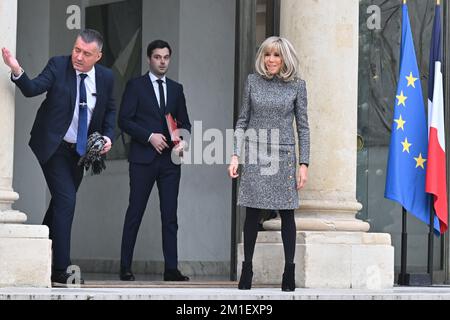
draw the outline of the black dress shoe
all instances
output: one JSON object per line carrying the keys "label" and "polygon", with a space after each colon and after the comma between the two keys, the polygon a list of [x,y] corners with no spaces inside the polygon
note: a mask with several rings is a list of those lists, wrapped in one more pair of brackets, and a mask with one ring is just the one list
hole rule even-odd
{"label": "black dress shoe", "polygon": [[51,282],[58,285],[71,285],[84,284],[84,280],[82,278],[76,279],[76,277],[73,277],[73,274],[65,272],[58,271],[54,271],[51,276]]}
{"label": "black dress shoe", "polygon": [[123,281],[135,281],[135,277],[131,271],[132,270],[121,270],[120,273],[120,280]]}
{"label": "black dress shoe", "polygon": [[190,278],[184,275],[177,269],[166,269],[164,273],[164,281],[189,281],[190,279]]}

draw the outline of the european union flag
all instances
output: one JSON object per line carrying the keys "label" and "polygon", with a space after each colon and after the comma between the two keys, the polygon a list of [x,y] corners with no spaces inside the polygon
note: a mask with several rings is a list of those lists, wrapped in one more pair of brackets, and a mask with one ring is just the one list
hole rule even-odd
{"label": "european union flag", "polygon": [[[431,198],[425,191],[425,182],[428,146],[428,130],[421,84],[408,12],[407,4],[403,4],[402,40],[401,45],[400,70],[397,92],[389,153],[385,191],[385,197],[398,202],[409,212],[427,224],[429,224]],[[434,227],[439,233],[439,221],[435,216]]]}

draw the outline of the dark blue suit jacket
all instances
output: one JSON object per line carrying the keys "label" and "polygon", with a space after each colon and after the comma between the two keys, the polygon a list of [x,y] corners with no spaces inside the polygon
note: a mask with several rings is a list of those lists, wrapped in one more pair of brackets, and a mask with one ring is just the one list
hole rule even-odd
{"label": "dark blue suit jacket", "polygon": [[[24,73],[15,83],[26,97],[33,97],[47,92],[46,98],[41,105],[37,113],[31,133],[31,138],[29,144],[31,148],[41,164],[46,163],[55,152],[62,141],[72,121],[76,101],[77,89],[76,73],[72,65],[70,56],[52,57],[45,68],[38,77],[32,80]],[[95,65],[97,100],[89,128],[89,134],[96,132],[109,137],[113,142],[115,123],[115,107],[113,96],[114,77],[111,70],[100,65]]]}
{"label": "dark blue suit jacket", "polygon": [[[164,117],[160,111],[157,98],[152,85],[149,75],[146,74],[138,78],[130,80],[123,95],[121,107],[119,114],[119,127],[132,137],[129,155],[129,161],[133,163],[150,164],[158,153],[148,140],[152,133],[157,133],[164,134],[169,139]],[[191,126],[187,111],[185,98],[182,85],[172,80],[166,78],[167,88],[167,101],[166,112],[171,114],[181,125],[180,127],[190,132]]]}

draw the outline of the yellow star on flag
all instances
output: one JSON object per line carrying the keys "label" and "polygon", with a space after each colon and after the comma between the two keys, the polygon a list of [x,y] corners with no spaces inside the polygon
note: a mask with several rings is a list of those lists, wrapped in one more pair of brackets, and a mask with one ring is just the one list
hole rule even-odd
{"label": "yellow star on flag", "polygon": [[395,119],[394,121],[396,122],[398,126],[397,125],[397,130],[402,129],[404,132],[404,124],[407,122],[403,120],[401,114],[399,118],[400,119]]}
{"label": "yellow star on flag", "polygon": [[425,170],[424,163],[428,160],[423,158],[421,153],[420,153],[418,158],[413,158],[415,159],[417,164],[416,163],[416,168],[420,167]]}
{"label": "yellow star on flag", "polygon": [[403,152],[407,152],[410,153],[410,147],[413,145],[409,143],[406,137],[404,142],[402,142],[403,148]]}
{"label": "yellow star on flag", "polygon": [[403,91],[401,91],[401,94],[397,96],[398,102],[398,106],[402,105],[406,107],[405,100],[406,102],[407,98],[406,95],[405,97]]}
{"label": "yellow star on flag", "polygon": [[412,86],[414,89],[415,87],[415,81],[419,80],[417,79],[419,78],[414,78],[412,73],[411,71],[409,77],[406,77],[406,78],[408,82],[408,83],[407,87]]}

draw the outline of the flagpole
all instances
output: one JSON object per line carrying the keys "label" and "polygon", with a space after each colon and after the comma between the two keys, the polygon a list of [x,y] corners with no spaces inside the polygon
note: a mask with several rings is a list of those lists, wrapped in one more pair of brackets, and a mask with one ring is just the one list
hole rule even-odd
{"label": "flagpole", "polygon": [[[449,77],[445,75],[450,75],[450,69],[449,64],[450,62],[447,58],[449,54],[443,56],[444,70],[444,96],[445,102],[443,103],[447,106],[444,109],[445,117],[445,128],[447,128],[447,132],[450,127],[450,123],[448,117],[448,103],[450,95],[450,85]],[[448,30],[449,19],[444,19],[444,27],[443,29],[444,35],[443,35],[445,51],[443,52],[448,52],[450,49],[450,34]],[[445,235],[444,240],[444,260],[448,261],[449,244],[447,235]],[[444,12],[444,17],[450,17],[450,12],[449,1],[442,3],[442,8]],[[443,265],[445,266],[444,270],[446,275],[450,274],[449,273],[449,266],[447,262]],[[446,150],[446,154],[450,154],[450,149],[447,143]],[[450,186],[450,181],[447,173],[447,186]],[[449,168],[448,163],[449,159],[447,156],[447,168]],[[446,284],[450,280],[446,276],[447,279]]]}
{"label": "flagpole", "polygon": [[[401,270],[399,275],[398,284],[401,285],[408,285],[409,280],[409,276],[407,273],[407,211],[403,206],[402,209],[402,226],[401,247]],[[402,1],[404,5],[408,2],[405,0]]]}
{"label": "flagpole", "polygon": [[[433,203],[433,199],[430,195],[430,226],[428,236],[428,273],[430,276],[431,285],[433,284],[434,260],[433,262],[434,250],[434,225],[435,211],[432,201]],[[436,0],[436,5],[441,5],[441,1],[440,0]]]}
{"label": "flagpole", "polygon": [[[433,199],[430,195],[430,217],[429,228],[428,249],[428,256],[427,273],[429,274],[430,278],[430,285],[432,285],[433,281],[434,263],[433,259],[434,253],[434,229],[435,211],[434,206],[432,202]],[[440,0],[436,0],[436,5],[440,5]]]}
{"label": "flagpole", "polygon": [[401,285],[408,285],[407,266],[407,211],[403,206],[402,209],[402,226],[401,247],[401,271],[399,275],[398,284]]}
{"label": "flagpole", "polygon": [[[427,273],[429,274],[430,280],[430,285],[432,285],[433,281],[433,271],[434,265],[433,267],[434,260],[433,262],[434,250],[434,224],[435,214],[434,207],[432,201],[433,200],[431,196],[430,197],[430,217],[429,226],[428,247],[428,254]],[[436,0],[436,5],[440,5],[440,0]]]}
{"label": "flagpole", "polygon": [[[428,262],[427,269],[428,273],[430,276],[431,286],[433,282],[433,271],[434,265],[433,267],[434,260],[433,262],[434,250],[434,228],[435,212],[434,207],[432,203],[432,198],[430,195],[430,217],[428,247]],[[440,5],[440,0],[436,0],[436,5]]]}
{"label": "flagpole", "polygon": [[[407,273],[407,256],[408,246],[407,221],[407,210],[403,205],[402,210],[402,226],[401,249],[401,269],[398,280],[399,285],[412,286],[428,286],[432,284],[430,272],[426,273]],[[428,260],[428,269],[432,268],[432,259],[433,253],[430,254],[430,241],[429,241]],[[422,199],[426,202],[427,200],[429,205],[430,197]],[[403,6],[407,6],[407,1],[403,0]],[[404,39],[402,34],[402,48],[403,50]],[[402,50],[400,55],[402,60],[404,58]],[[431,239],[432,241],[432,236],[429,236],[429,240]],[[430,226],[434,226],[433,222]],[[402,31],[405,31],[402,26]],[[427,222],[425,218],[424,222]],[[404,19],[408,17],[403,17]],[[432,243],[431,246],[432,249]]]}
{"label": "flagpole", "polygon": [[[430,285],[432,285],[433,277],[433,265],[434,245],[434,219],[435,215],[433,206],[431,203],[430,208],[430,224],[429,228],[428,249],[428,262],[427,273],[429,274],[430,278]],[[430,198],[430,203],[432,200],[430,196]]]}

